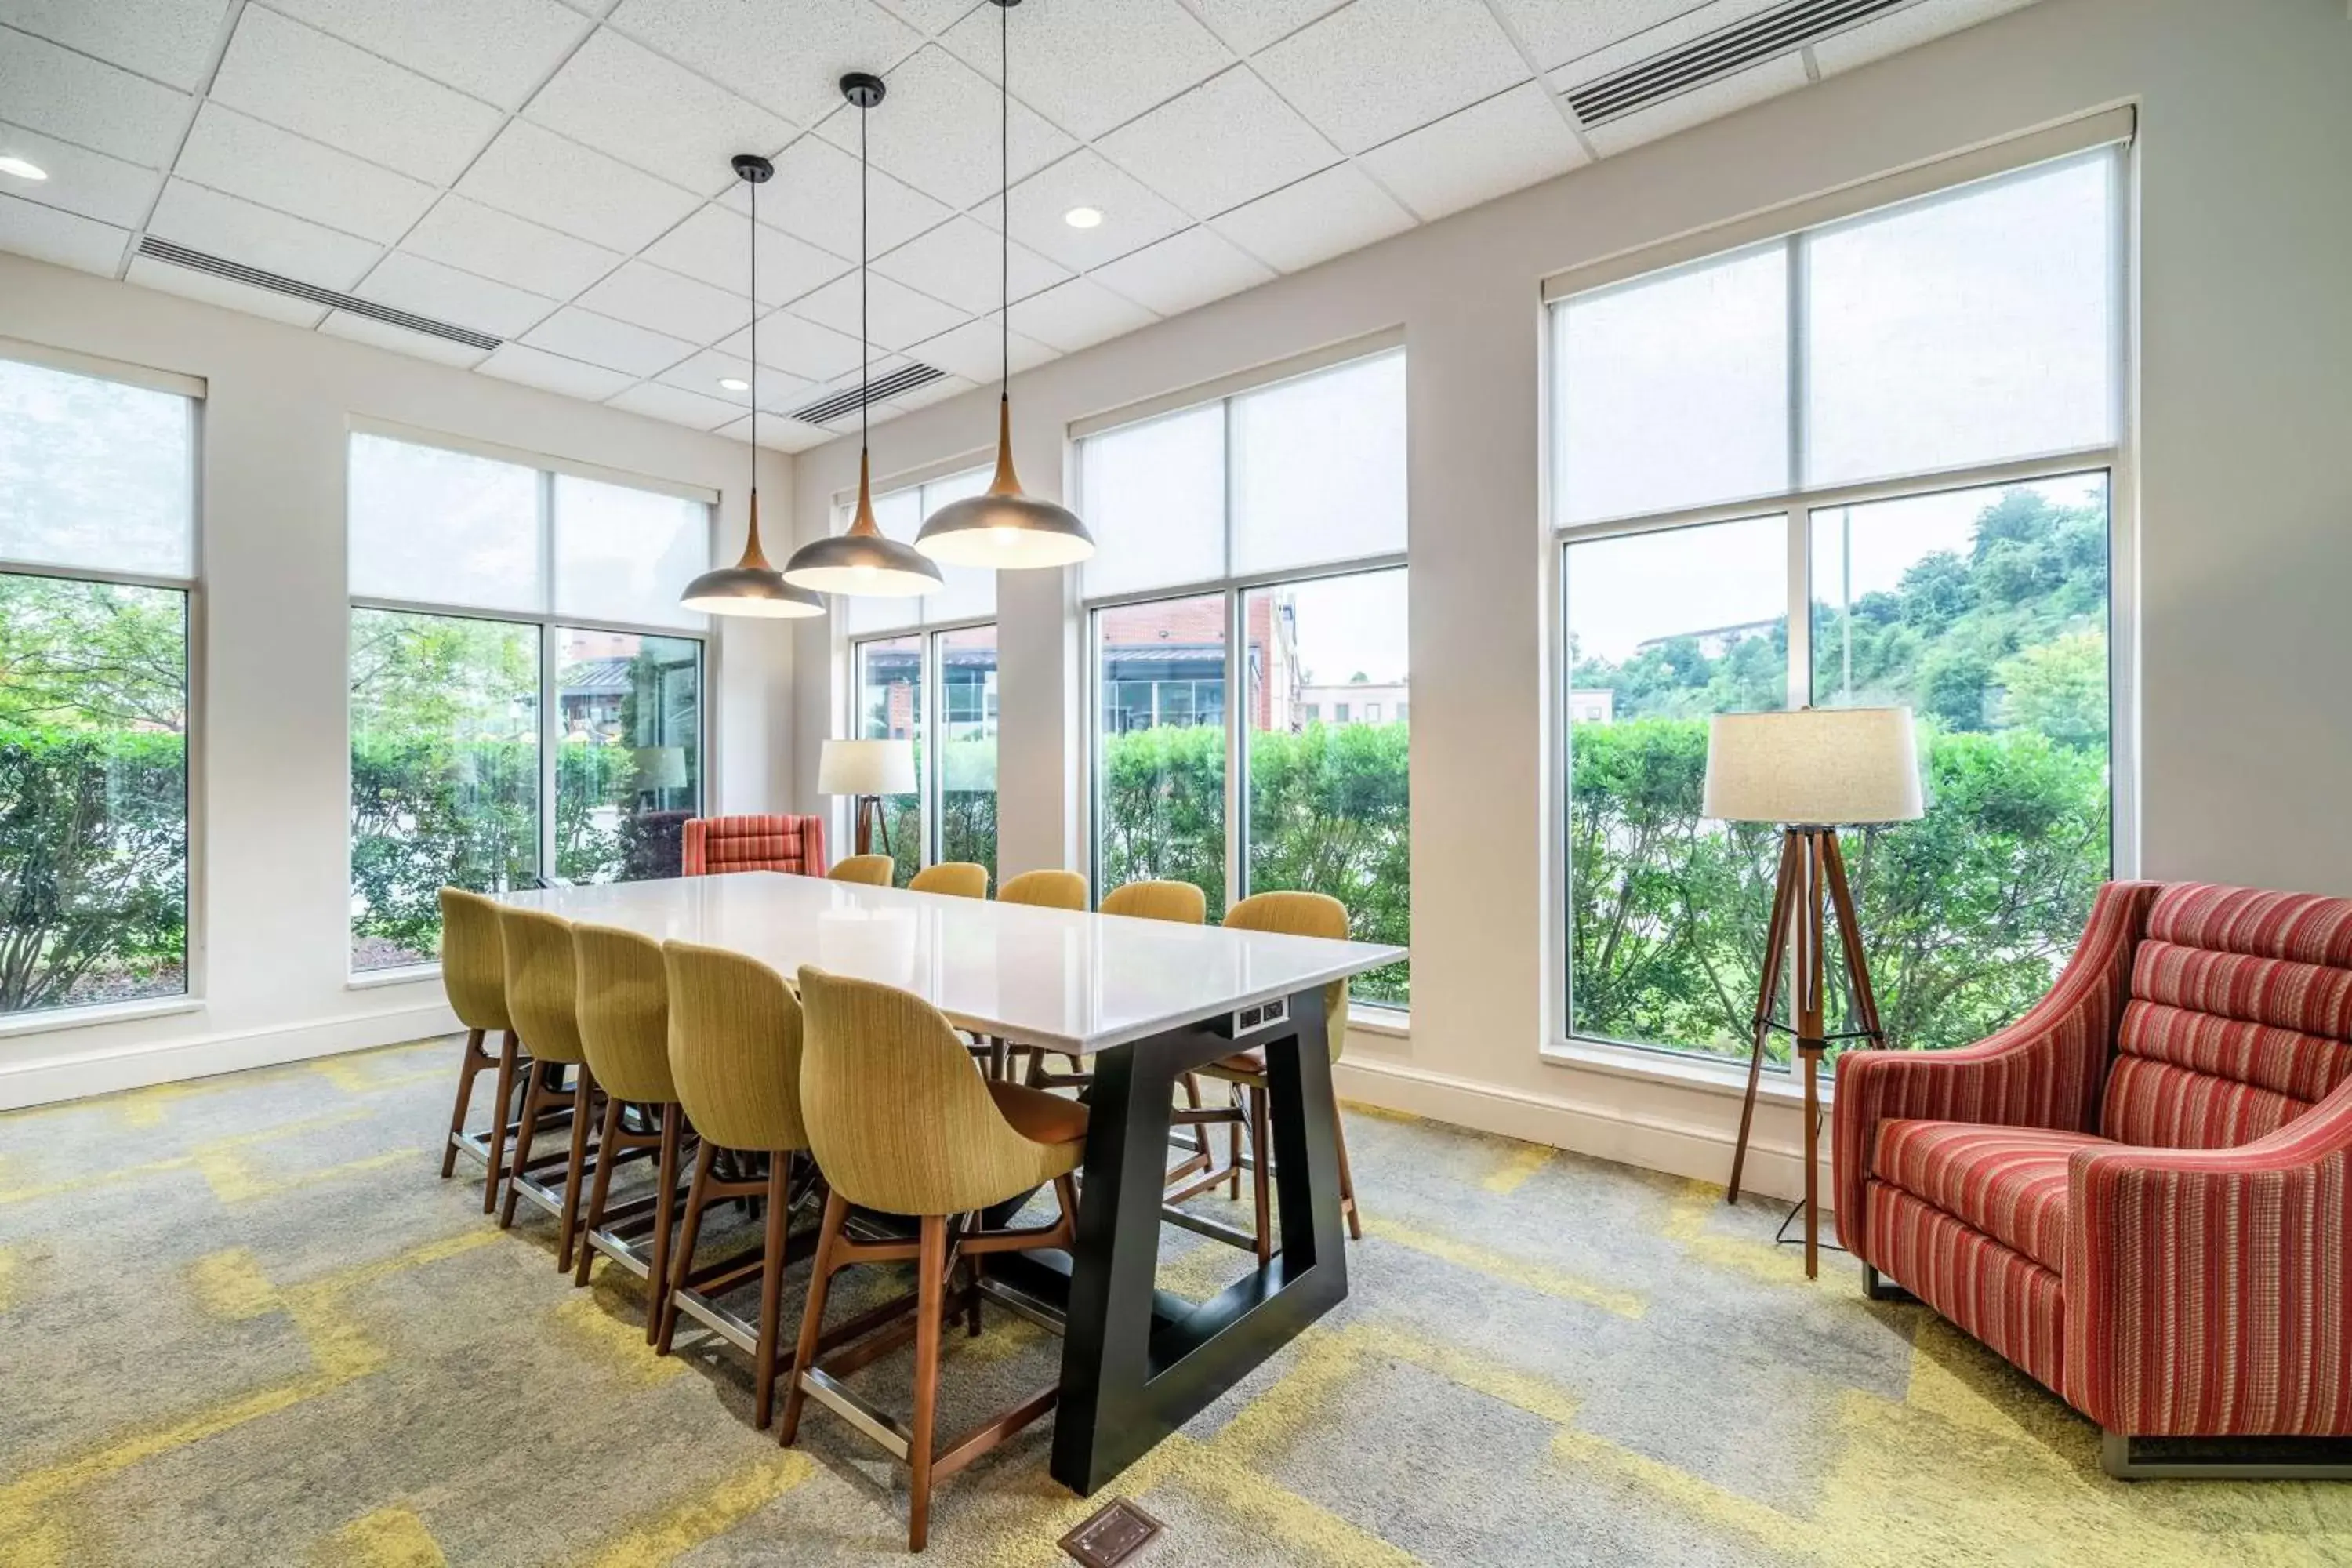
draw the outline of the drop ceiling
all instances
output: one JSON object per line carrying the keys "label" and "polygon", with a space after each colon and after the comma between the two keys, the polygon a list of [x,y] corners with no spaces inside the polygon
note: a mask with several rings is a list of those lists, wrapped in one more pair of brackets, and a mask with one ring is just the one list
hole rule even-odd
{"label": "drop ceiling", "polygon": [[[857,383],[857,120],[835,86],[847,69],[879,71],[890,90],[871,119],[875,374],[921,362],[947,374],[873,412],[881,420],[992,377],[998,351],[997,8],[972,0],[0,0],[0,148],[48,172],[38,183],[0,174],[0,247],[742,439],[751,374],[745,195],[727,163],[740,150],[773,155],[778,177],[762,191],[757,295],[761,444],[799,451],[841,430],[785,416]],[[1573,89],[1786,2],[1781,0],[1028,0],[1013,12],[1011,343],[1016,370],[1045,362],[2025,4],[2027,0],[1918,0],[1662,103],[1587,128],[1568,105]],[[149,238],[500,341],[488,351],[141,255]],[[1091,229],[1065,221],[1080,205],[1104,215]]]}

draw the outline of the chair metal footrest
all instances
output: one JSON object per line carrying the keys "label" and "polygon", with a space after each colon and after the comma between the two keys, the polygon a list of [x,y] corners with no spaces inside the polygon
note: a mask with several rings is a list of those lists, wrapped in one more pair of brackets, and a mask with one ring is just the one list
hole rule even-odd
{"label": "chair metal footrest", "polygon": [[1162,1205],[1162,1221],[1255,1254],[1257,1245],[1254,1233],[1193,1214],[1169,1203]]}
{"label": "chair metal footrest", "polygon": [[2330,1480],[2352,1479],[2352,1437],[2267,1436],[2181,1437],[2126,1436],[2112,1432],[2102,1433],[2101,1465],[2106,1475],[2118,1479],[2269,1479]]}

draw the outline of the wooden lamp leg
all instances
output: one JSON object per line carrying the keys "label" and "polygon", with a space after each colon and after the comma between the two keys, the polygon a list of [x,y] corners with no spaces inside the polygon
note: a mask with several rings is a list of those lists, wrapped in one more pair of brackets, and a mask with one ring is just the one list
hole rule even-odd
{"label": "wooden lamp leg", "polygon": [[1738,1204],[1770,1021],[1774,1014],[1786,960],[1790,914],[1796,893],[1798,839],[1794,831],[1784,829],[1768,932],[1758,1001],[1753,1019],[1751,1056],[1726,1202]]}

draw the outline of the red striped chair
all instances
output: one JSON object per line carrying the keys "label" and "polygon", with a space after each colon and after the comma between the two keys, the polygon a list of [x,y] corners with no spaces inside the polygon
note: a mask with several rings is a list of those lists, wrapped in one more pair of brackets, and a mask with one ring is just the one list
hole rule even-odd
{"label": "red striped chair", "polygon": [[2352,1476],[2352,1445],[2287,1440],[2352,1437],[2352,1279],[2344,1237],[2352,1212],[2352,900],[2198,885],[2134,882],[2104,887],[2081,944],[2053,990],[2015,1025],[1974,1047],[1944,1053],[1851,1052],[1837,1062],[1834,1141],[1838,1232],[1875,1298],[1908,1291],[2021,1367],[2104,1428],[2103,1466],[2116,1477],[2200,1474]]}
{"label": "red striped chair", "polygon": [[819,816],[755,815],[692,819],[685,825],[681,873],[691,876],[759,870],[774,870],[822,877],[826,869],[824,823]]}

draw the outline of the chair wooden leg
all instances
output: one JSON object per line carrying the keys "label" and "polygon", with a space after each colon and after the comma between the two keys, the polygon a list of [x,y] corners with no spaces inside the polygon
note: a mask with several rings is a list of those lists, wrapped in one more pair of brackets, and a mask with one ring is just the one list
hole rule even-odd
{"label": "chair wooden leg", "polygon": [[909,1463],[912,1470],[909,1552],[922,1552],[927,1542],[943,1301],[945,1291],[945,1220],[940,1216],[922,1216],[918,1261],[919,1295],[914,1374],[914,1407],[909,1431]]}
{"label": "chair wooden leg", "polygon": [[677,1295],[690,1276],[697,1249],[702,1215],[709,1199],[707,1191],[718,1149],[706,1139],[700,1145],[693,1170],[677,1251],[672,1259],[670,1276],[660,1309],[660,1328],[655,1343],[657,1355],[670,1354],[677,1319]]}
{"label": "chair wooden leg", "polygon": [[1265,1087],[1254,1087],[1244,1091],[1249,1111],[1249,1136],[1257,1258],[1262,1267],[1271,1262],[1274,1252],[1271,1193],[1271,1138],[1269,1092]]}
{"label": "chair wooden leg", "polygon": [[656,1222],[647,1279],[646,1338],[649,1346],[656,1342],[669,1289],[669,1253],[676,1205],[682,1107],[675,1102],[661,1107],[660,1142],[657,1161]]}
{"label": "chair wooden leg", "polygon": [[571,1271],[588,1148],[588,1135],[594,1086],[593,1075],[584,1061],[575,1065],[571,1147],[566,1173],[558,1244],[557,1265],[559,1271]]}
{"label": "chair wooden leg", "polygon": [[1228,1195],[1229,1202],[1240,1201],[1243,1167],[1243,1123],[1246,1119],[1247,1096],[1244,1090],[1236,1086],[1230,1089],[1236,1105],[1243,1109],[1244,1114],[1229,1124],[1229,1168],[1232,1173]]}
{"label": "chair wooden leg", "polygon": [[779,1151],[771,1157],[766,1200],[766,1228],[762,1261],[761,1293],[755,1356],[755,1428],[765,1430],[772,1418],[777,1343],[785,1260],[789,1196],[787,1178],[790,1156]]}
{"label": "chair wooden leg", "polygon": [[1335,1108],[1333,1121],[1334,1139],[1339,1170],[1339,1190],[1342,1208],[1351,1239],[1361,1241],[1363,1234],[1355,1197],[1344,1132],[1344,1119]]}
{"label": "chair wooden leg", "polygon": [[575,1289],[588,1284],[595,1250],[586,1238],[601,1222],[606,1205],[614,1161],[612,1157],[619,1139],[623,1102],[616,1097],[608,1097],[599,1140],[599,1156],[578,1245],[578,1255],[573,1274]]}
{"label": "chair wooden leg", "polygon": [[512,1162],[508,1179],[506,1194],[499,1223],[501,1229],[511,1228],[520,1193],[519,1185],[528,1165],[538,1121],[543,1107],[549,1099],[542,1075],[535,1064],[528,1076],[518,1128]]}
{"label": "chair wooden leg", "polygon": [[508,1119],[512,1112],[516,1075],[521,1066],[519,1037],[511,1028],[502,1032],[501,1047],[498,1064],[496,1102],[488,1143],[488,1158],[483,1197],[483,1212],[489,1215],[495,1211],[503,1162]]}
{"label": "chair wooden leg", "polygon": [[477,1075],[490,1062],[480,1049],[486,1034],[481,1028],[471,1028],[467,1038],[448,1135],[445,1141],[440,1174],[444,1180],[453,1177],[457,1150],[456,1140],[463,1132],[471,1093]]}
{"label": "chair wooden leg", "polygon": [[847,1216],[849,1205],[838,1193],[829,1193],[812,1263],[811,1279],[779,1434],[780,1445],[790,1447],[795,1439],[804,1400],[800,1373],[815,1363],[831,1277],[835,1269],[834,1255]]}

